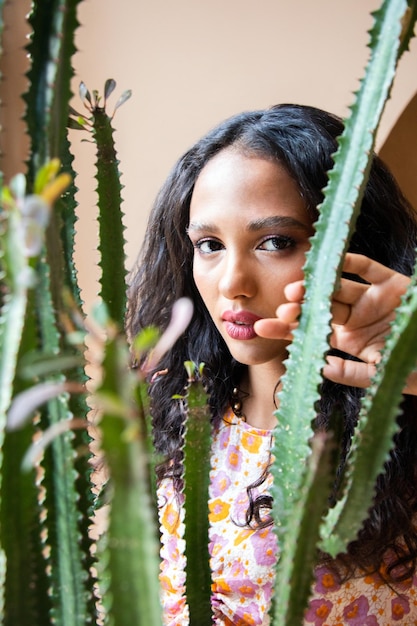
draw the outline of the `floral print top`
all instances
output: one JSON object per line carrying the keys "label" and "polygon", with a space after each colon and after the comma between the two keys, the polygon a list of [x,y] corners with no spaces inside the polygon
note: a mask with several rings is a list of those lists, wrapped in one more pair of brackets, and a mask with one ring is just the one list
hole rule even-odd
{"label": "floral print top", "polygon": [[[271,432],[254,428],[235,416],[230,409],[216,432],[213,441],[209,508],[210,534],[209,550],[211,555],[213,624],[225,626],[268,625],[270,621],[268,615],[274,580],[274,567],[278,553],[276,537],[271,527],[252,529],[246,525],[245,516],[249,503],[247,488],[258,480],[266,469],[270,460]],[[312,597],[305,615],[304,626],[392,626],[396,624],[417,626],[417,577],[394,588],[383,583],[378,575],[360,576],[339,584],[333,572],[324,566],[316,568]],[[164,624],[170,626],[185,626],[189,623],[185,592],[185,566],[181,496],[175,493],[170,479],[165,479],[159,487],[161,536],[161,572],[162,602],[164,609]],[[253,497],[267,492],[271,484],[271,475],[251,492]]]}

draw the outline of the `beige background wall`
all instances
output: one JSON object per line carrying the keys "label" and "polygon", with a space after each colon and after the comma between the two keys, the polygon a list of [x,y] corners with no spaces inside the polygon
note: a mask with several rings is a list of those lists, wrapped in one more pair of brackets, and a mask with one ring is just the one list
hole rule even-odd
{"label": "beige background wall", "polygon": [[[118,155],[121,161],[128,260],[128,267],[132,265],[142,239],[147,215],[154,196],[175,159],[203,133],[220,120],[238,111],[289,101],[315,105],[345,116],[359,83],[367,57],[368,30],[372,24],[371,11],[380,6],[378,0],[219,0],[85,0],[79,6],[80,27],[77,33],[78,52],[75,57],[74,92],[82,79],[90,89],[101,89],[108,76],[114,78],[118,85],[109,108],[123,90],[131,87],[134,96],[117,113],[115,120]],[[94,146],[80,142],[81,134],[71,131],[79,189],[79,214],[77,246],[77,260],[84,297],[88,309],[95,297],[97,273],[93,266],[96,253],[96,235],[93,170]],[[417,101],[409,111],[399,139],[391,143],[387,139],[401,114],[417,91],[417,41],[413,41],[410,51],[401,62],[390,101],[386,109],[377,142],[402,172],[404,163],[413,162],[406,152],[410,150],[416,164]],[[19,114],[19,105],[3,109],[3,120],[10,125]],[[21,51],[21,40],[12,37],[13,58],[8,58],[15,68]],[[23,16],[27,0],[11,0],[8,7]],[[22,149],[6,140],[6,156]],[[407,184],[416,187],[415,175],[409,174]],[[18,29],[23,17],[13,20],[13,28]],[[75,96],[73,104],[77,108],[82,107]],[[7,93],[12,94],[14,86],[9,83]]]}

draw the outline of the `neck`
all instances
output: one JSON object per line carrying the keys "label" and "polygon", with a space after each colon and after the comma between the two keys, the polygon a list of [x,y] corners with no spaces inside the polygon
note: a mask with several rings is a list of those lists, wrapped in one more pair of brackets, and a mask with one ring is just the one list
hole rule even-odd
{"label": "neck", "polygon": [[276,367],[269,367],[267,363],[266,365],[253,366],[249,367],[245,378],[242,382],[242,389],[250,394],[243,399],[242,410],[248,424],[257,428],[269,430],[273,429],[277,424],[276,418],[273,414],[278,405],[278,401],[276,397],[277,385],[284,372],[282,366],[278,372]]}

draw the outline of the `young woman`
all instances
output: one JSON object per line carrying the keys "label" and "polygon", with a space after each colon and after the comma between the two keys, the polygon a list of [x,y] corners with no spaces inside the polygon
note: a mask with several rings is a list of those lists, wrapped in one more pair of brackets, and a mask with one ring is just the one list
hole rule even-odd
{"label": "young woman", "polygon": [[[186,379],[183,363],[187,360],[206,363],[205,374],[214,426],[210,496],[210,548],[213,583],[212,605],[215,624],[267,624],[278,547],[272,530],[269,463],[274,416],[289,343],[303,297],[302,268],[336,143],[343,126],[338,118],[310,106],[280,105],[267,110],[238,114],[211,131],[179,160],[158,196],[149,221],[145,242],[131,286],[128,330],[132,336],[148,325],[166,328],[174,301],[184,295],[194,300],[195,312],[189,328],[157,366],[150,388],[157,447],[167,458],[160,470],[163,604],[166,624],[187,625],[189,616],[184,593],[184,558],[181,553],[180,478],[182,409],[171,397],[182,389]],[[344,269],[345,277],[333,301],[332,355],[328,358],[317,416],[317,428],[325,428],[336,404],[345,416],[341,467],[352,436],[364,387],[368,385],[396,307],[408,283],[414,263],[417,229],[414,215],[385,166],[375,157]],[[417,382],[415,373],[407,380],[399,433],[385,471],[378,479],[375,501],[359,537],[337,562],[321,558],[304,624],[417,624],[417,526],[417,423],[416,406]]]}

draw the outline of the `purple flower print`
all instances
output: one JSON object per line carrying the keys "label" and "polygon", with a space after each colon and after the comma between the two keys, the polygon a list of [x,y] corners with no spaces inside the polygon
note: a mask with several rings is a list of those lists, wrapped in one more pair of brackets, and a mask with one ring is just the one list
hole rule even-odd
{"label": "purple flower print", "polygon": [[227,467],[234,471],[240,471],[241,467],[242,457],[238,446],[235,445],[231,445],[228,450],[227,458],[226,463]]}
{"label": "purple flower print", "polygon": [[178,540],[175,536],[171,536],[165,544],[168,557],[171,561],[171,562],[175,562],[178,561],[180,553]]}
{"label": "purple flower print", "polygon": [[333,607],[333,603],[327,600],[321,599],[315,599],[310,602],[309,608],[305,615],[305,622],[308,623],[314,624],[314,626],[321,626],[326,623],[326,621]]}
{"label": "purple flower print", "polygon": [[237,611],[233,621],[234,624],[240,626],[256,626],[262,624],[263,618],[260,614],[258,605],[254,601],[243,608],[243,609]]}
{"label": "purple flower print", "polygon": [[211,537],[209,548],[210,556],[211,554],[214,558],[215,557],[219,554],[218,553],[223,551],[225,547],[228,543],[228,540],[218,534],[213,534]]}
{"label": "purple flower print", "polygon": [[271,527],[265,527],[267,528],[257,529],[250,538],[250,540],[253,545],[255,560],[259,565],[270,566],[275,564],[277,552],[277,543],[276,536]]}
{"label": "purple flower print", "polygon": [[336,591],[340,589],[340,585],[337,580],[336,575],[332,572],[325,566],[321,566],[316,569],[315,575],[316,581],[315,587],[315,591],[320,594],[325,594],[330,593]]}
{"label": "purple flower print", "polygon": [[378,626],[378,622],[375,616],[368,615],[369,608],[369,604],[368,600],[365,596],[361,595],[344,608],[343,615],[345,620],[346,626]]}
{"label": "purple flower print", "polygon": [[402,623],[402,621],[405,615],[410,613],[410,606],[409,601],[406,597],[401,595],[391,600],[391,607],[392,617],[393,621],[397,621]]}
{"label": "purple flower print", "polygon": [[258,585],[248,580],[244,580],[240,579],[241,580],[229,580],[230,589],[237,595],[241,598],[245,597],[246,598],[253,598],[256,594],[259,589]]}
{"label": "purple flower print", "polygon": [[215,498],[220,496],[227,490],[231,483],[231,479],[226,472],[220,471],[215,476],[212,481],[210,489],[211,489],[211,497]]}
{"label": "purple flower print", "polygon": [[228,573],[227,577],[231,590],[240,597],[254,598],[259,589],[259,585],[247,578],[244,567],[240,560],[239,561],[235,561]]}
{"label": "purple flower print", "polygon": [[228,425],[221,428],[217,436],[218,438],[219,444],[218,446],[219,450],[223,450],[227,448],[229,443],[230,433],[230,426]]}

